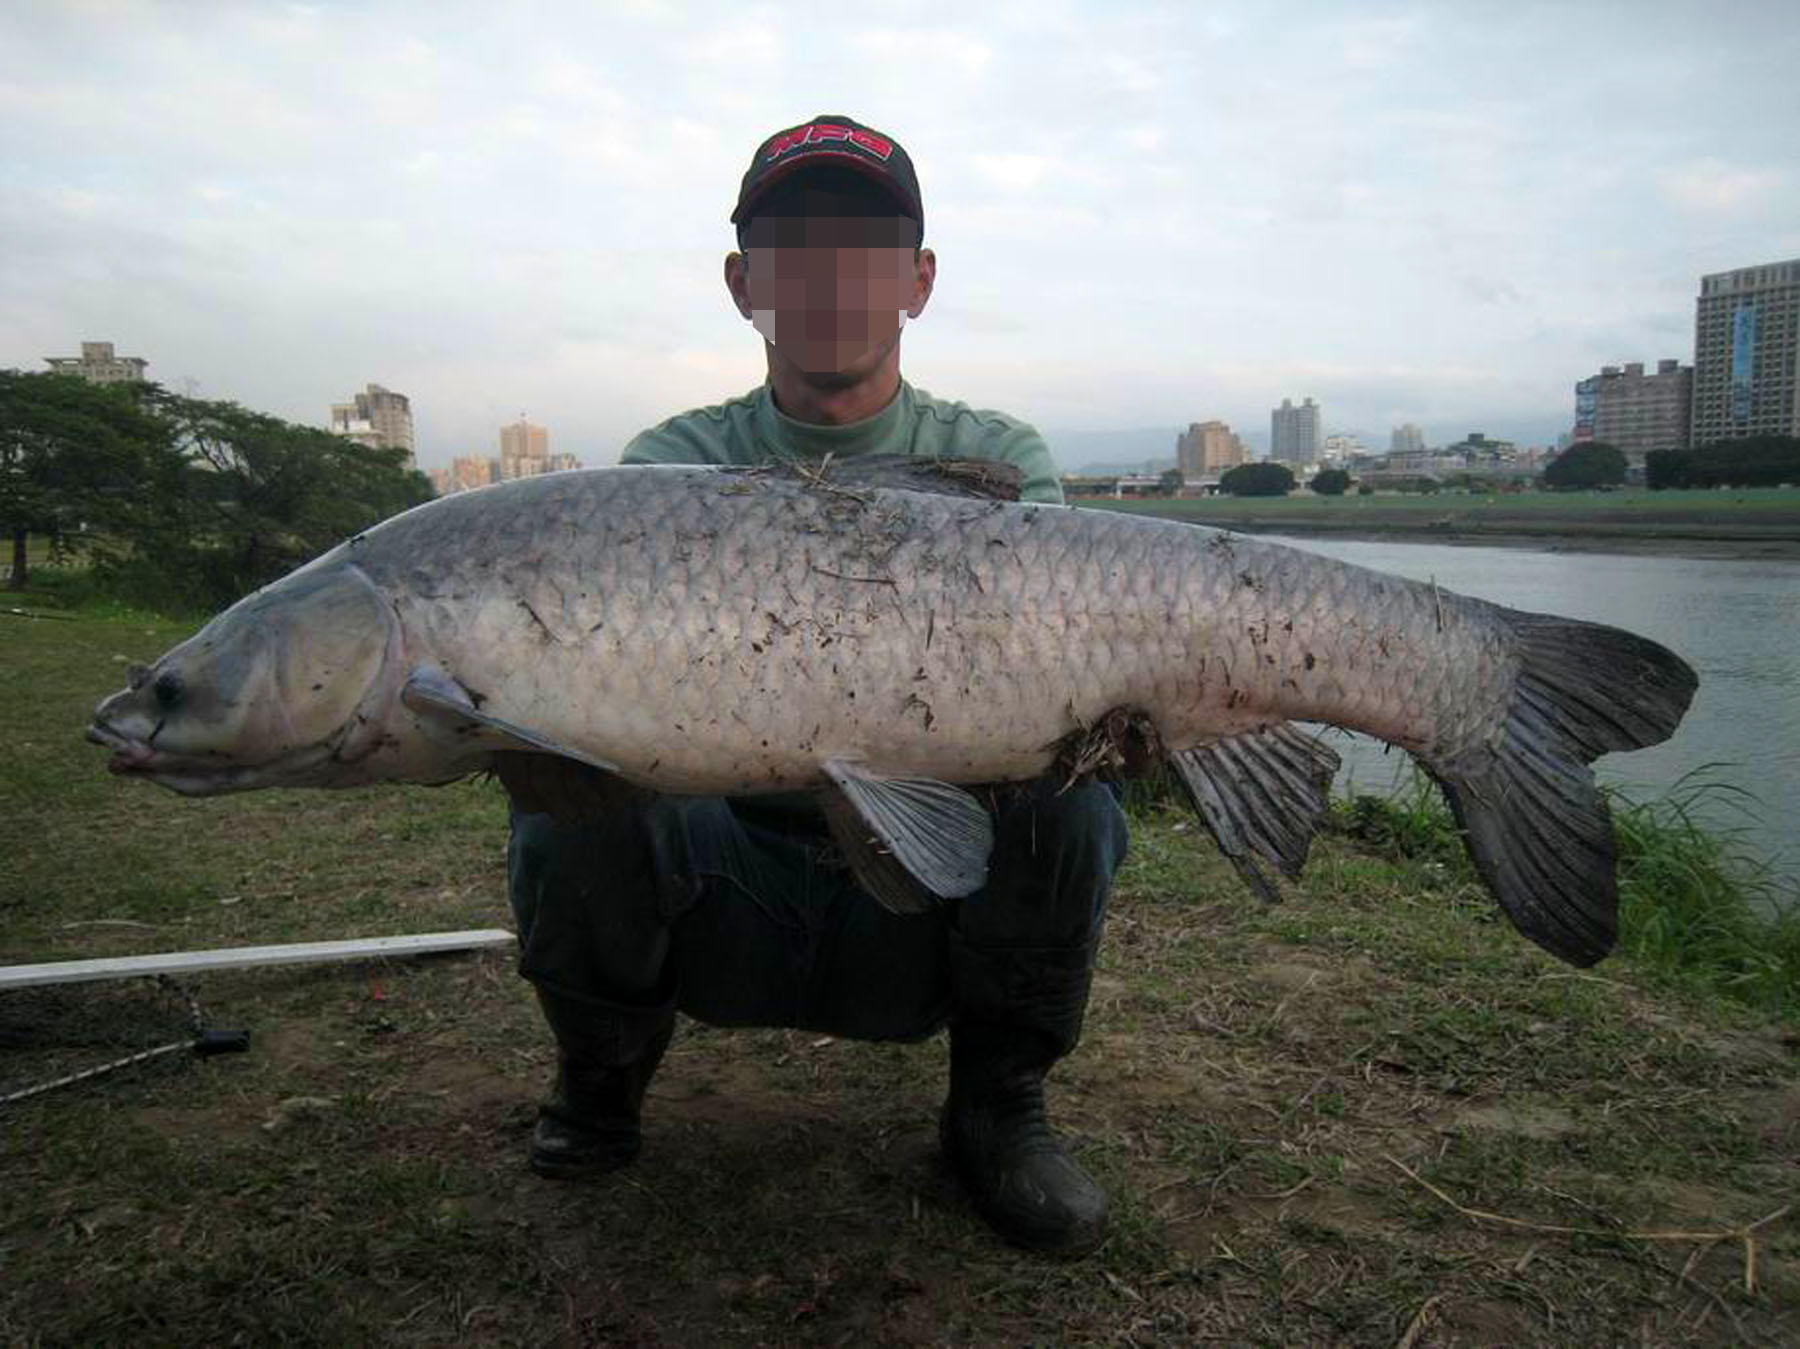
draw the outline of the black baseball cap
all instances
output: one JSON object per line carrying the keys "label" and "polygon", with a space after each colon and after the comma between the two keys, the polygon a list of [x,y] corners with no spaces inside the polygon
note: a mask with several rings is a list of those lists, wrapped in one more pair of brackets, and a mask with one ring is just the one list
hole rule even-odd
{"label": "black baseball cap", "polygon": [[895,139],[842,115],[819,115],[802,124],[774,133],[759,146],[743,179],[731,222],[741,226],[760,202],[777,186],[801,171],[829,167],[849,169],[870,180],[894,198],[903,214],[916,221],[922,238],[924,221],[918,182],[909,156]]}

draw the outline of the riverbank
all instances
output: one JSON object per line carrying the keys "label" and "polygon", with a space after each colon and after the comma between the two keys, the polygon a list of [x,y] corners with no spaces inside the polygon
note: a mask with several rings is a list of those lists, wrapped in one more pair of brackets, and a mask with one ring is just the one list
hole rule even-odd
{"label": "riverbank", "polygon": [[[248,1055],[170,1057],[1,1108],[0,1339],[53,1342],[1011,1343],[1060,1342],[1775,1344],[1800,1338],[1800,1133],[1800,1034],[1790,977],[1742,961],[1777,944],[1719,928],[1720,895],[1673,907],[1652,902],[1700,871],[1655,820],[1625,819],[1626,949],[1593,971],[1570,970],[1518,937],[1472,880],[1437,807],[1410,801],[1344,807],[1282,905],[1255,902],[1191,816],[1140,791],[1080,1046],[1052,1077],[1052,1115],[1115,1203],[1111,1240],[1090,1260],[1050,1264],[995,1241],[939,1162],[934,1137],[947,1063],[943,1037],[918,1045],[856,1044],[802,1031],[722,1031],[684,1021],[648,1097],[645,1152],[634,1168],[591,1185],[554,1185],[528,1173],[523,1155],[552,1066],[546,1030],[509,953],[184,978],[180,989],[114,984],[31,990],[0,998],[1,1094],[183,1036],[190,993],[212,1026],[249,1029]],[[0,963],[507,925],[504,801],[494,784],[187,798],[110,777],[79,733],[95,700],[192,627],[137,613],[14,622],[0,648],[0,727],[10,758],[0,789]],[[1703,935],[1723,950],[1698,975],[1689,955]]]}
{"label": "riverbank", "polygon": [[1078,499],[1073,505],[1169,518],[1251,534],[1283,534],[1390,542],[1413,542],[1717,558],[1800,560],[1800,489],[1758,489],[1734,491],[1540,493],[1480,495],[1448,491],[1428,496],[1389,494],[1337,497],[1157,499]]}

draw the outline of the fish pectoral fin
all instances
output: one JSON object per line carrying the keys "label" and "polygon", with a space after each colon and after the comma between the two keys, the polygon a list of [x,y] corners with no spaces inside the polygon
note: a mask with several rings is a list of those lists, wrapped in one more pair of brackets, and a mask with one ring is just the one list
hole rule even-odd
{"label": "fish pectoral fin", "polygon": [[1280,723],[1172,754],[1171,759],[1195,809],[1224,853],[1248,884],[1263,898],[1273,903],[1281,898],[1274,882],[1256,865],[1258,854],[1291,879],[1299,876],[1312,840],[1328,812],[1330,785],[1339,763],[1337,753],[1289,723]]}
{"label": "fish pectoral fin", "polygon": [[902,914],[928,913],[936,905],[935,897],[920,884],[881,842],[841,791],[830,790],[823,793],[823,811],[833,841],[859,886],[889,911]]}
{"label": "fish pectoral fin", "polygon": [[841,760],[831,760],[823,768],[836,789],[837,803],[827,805],[827,817],[835,837],[857,877],[879,902],[900,912],[915,912],[935,899],[962,898],[984,886],[994,837],[991,816],[976,798],[959,787],[932,779],[882,776]]}
{"label": "fish pectoral fin", "polygon": [[411,673],[402,688],[401,701],[412,712],[430,721],[451,721],[477,726],[488,732],[490,741],[496,737],[503,742],[492,746],[497,749],[525,751],[555,755],[608,772],[618,772],[616,765],[510,721],[483,712],[468,689],[441,669],[421,665]]}

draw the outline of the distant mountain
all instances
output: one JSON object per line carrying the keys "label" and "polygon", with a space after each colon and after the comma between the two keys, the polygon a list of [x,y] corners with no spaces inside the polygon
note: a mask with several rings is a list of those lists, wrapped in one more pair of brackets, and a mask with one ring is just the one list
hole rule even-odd
{"label": "distant mountain", "polygon": [[[1126,471],[1155,471],[1174,466],[1177,454],[1176,443],[1186,427],[1170,427],[1101,431],[1044,431],[1045,439],[1062,472],[1083,475],[1103,475]],[[1266,431],[1239,431],[1249,457],[1256,460],[1265,456],[1268,437]]]}
{"label": "distant mountain", "polygon": [[1144,471],[1148,463],[1173,464],[1176,457],[1176,441],[1184,428],[1169,427],[1103,431],[1044,431],[1045,439],[1058,466],[1063,472],[1081,474],[1106,474],[1124,471]]}

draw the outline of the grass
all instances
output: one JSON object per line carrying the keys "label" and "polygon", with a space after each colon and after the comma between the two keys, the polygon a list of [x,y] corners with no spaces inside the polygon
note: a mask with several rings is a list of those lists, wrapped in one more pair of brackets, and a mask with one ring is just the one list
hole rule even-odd
{"label": "grass", "polygon": [[1800,488],[1651,491],[1489,493],[1446,490],[1430,495],[1387,493],[1322,497],[1303,492],[1287,498],[1082,499],[1083,508],[1122,510],[1247,531],[1291,531],[1374,535],[1417,534],[1427,538],[1545,538],[1597,544],[1716,544],[1788,552],[1800,545]]}
{"label": "grass", "polygon": [[[1746,954],[1778,946],[1733,906],[1743,881],[1656,805],[1619,804],[1629,948],[1593,972],[1568,970],[1515,936],[1472,880],[1427,797],[1345,808],[1282,905],[1256,903],[1189,817],[1148,793],[1135,802],[1133,851],[1118,882],[1082,1045],[1052,1079],[1055,1120],[1115,1199],[1114,1234],[1098,1256],[1068,1265],[1037,1260],[999,1245],[969,1209],[934,1154],[945,1045],[860,1045],[797,1032],[682,1028],[650,1095],[645,1157],[600,1185],[551,1185],[526,1172],[522,1153],[551,1064],[546,1033],[506,955],[241,972],[186,981],[212,1025],[249,1028],[251,1053],[206,1061],[175,1056],[0,1109],[0,1340],[25,1343],[414,1342],[625,1344],[1164,1342],[1415,1344],[1777,1344],[1800,1339],[1800,1223],[1791,1214],[1757,1231],[1753,1290],[1740,1241],[1657,1241],[1628,1233],[1725,1230],[1760,1220],[1800,1193],[1800,1039],[1792,1003]],[[1,619],[0,962],[506,924],[503,803],[492,786],[266,794],[195,801],[109,779],[79,733],[92,702],[188,627],[89,607],[70,621]],[[0,995],[0,1092],[182,1035],[184,1002],[155,985],[95,984]],[[1518,1228],[1461,1213],[1453,1202],[1532,1225]]]}
{"label": "grass", "polygon": [[[1704,769],[1689,775],[1662,797],[1645,801],[1608,789],[1619,855],[1620,950],[1646,973],[1668,987],[1731,1000],[1800,1023],[1800,898],[1792,887],[1744,860],[1732,846],[1734,830],[1696,823],[1697,810],[1710,798],[1725,804],[1712,817],[1756,809],[1748,792],[1708,778]],[[1337,827],[1370,849],[1398,859],[1412,859],[1472,882],[1473,872],[1446,804],[1428,779],[1416,771],[1393,797],[1361,795],[1337,804]]]}

